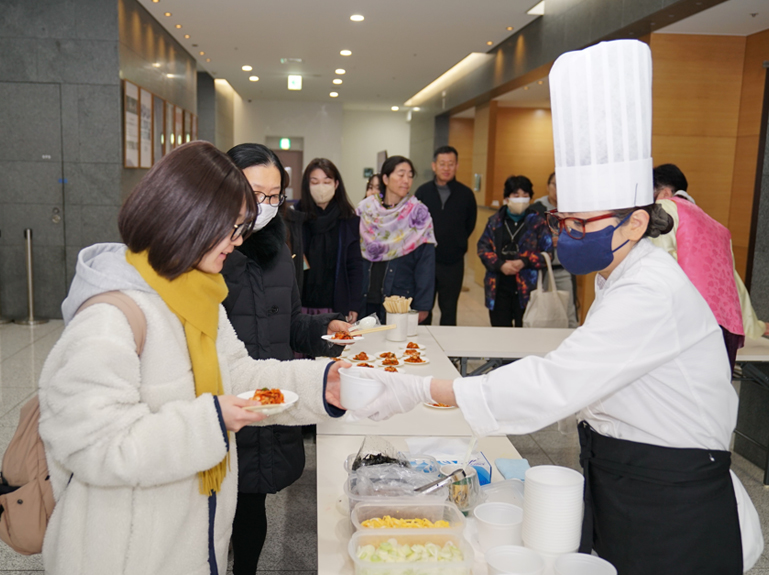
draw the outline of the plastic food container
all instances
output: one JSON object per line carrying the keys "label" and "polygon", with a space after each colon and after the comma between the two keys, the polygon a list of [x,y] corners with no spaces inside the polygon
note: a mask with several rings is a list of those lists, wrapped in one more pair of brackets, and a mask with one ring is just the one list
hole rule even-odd
{"label": "plastic food container", "polygon": [[448,496],[448,488],[443,488],[428,495],[421,495],[412,491],[389,494],[385,492],[381,492],[374,495],[359,495],[355,490],[356,476],[354,473],[349,476],[344,485],[344,492],[349,502],[349,507],[351,514],[359,503],[375,503],[382,504],[420,502],[435,504],[439,504],[445,502]]}
{"label": "plastic food container", "polygon": [[465,526],[465,517],[453,503],[446,502],[440,503],[433,503],[420,501],[416,502],[402,502],[362,503],[356,506],[350,516],[355,530],[391,532],[396,530],[392,528],[368,528],[361,526],[364,521],[374,518],[381,518],[387,515],[397,519],[427,519],[433,522],[441,520],[446,521],[451,525],[447,528],[414,528],[413,531],[433,533],[439,532],[444,533],[454,533],[461,537]]}
{"label": "plastic food container", "polygon": [[[412,468],[437,477],[439,472],[440,467],[438,462],[434,457],[427,455],[416,455],[412,456],[406,453],[402,454],[408,461]],[[344,469],[348,474],[353,473],[352,466],[357,454],[356,452],[352,454],[348,455],[344,463]]]}
{"label": "plastic food container", "polygon": [[[353,534],[348,546],[348,552],[355,566],[355,575],[471,575],[472,569],[475,559],[474,551],[468,542],[458,534],[446,532],[439,533],[435,530],[409,529],[404,530],[386,529],[364,529]],[[401,563],[393,562],[383,562],[377,563],[360,560],[357,555],[358,548],[369,544],[377,546],[394,538],[399,545],[419,545],[427,543],[433,543],[441,547],[450,541],[462,551],[463,560],[454,562],[405,562]]]}

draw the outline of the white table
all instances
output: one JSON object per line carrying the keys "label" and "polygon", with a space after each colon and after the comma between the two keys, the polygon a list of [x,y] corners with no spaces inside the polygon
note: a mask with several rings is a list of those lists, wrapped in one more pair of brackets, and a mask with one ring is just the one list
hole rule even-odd
{"label": "white table", "polygon": [[[347,546],[353,530],[349,515],[345,513],[346,503],[343,487],[348,475],[343,468],[343,463],[349,454],[357,452],[364,438],[363,436],[348,435],[344,436],[325,436],[319,434],[317,438],[317,506],[318,528],[318,575],[335,575],[352,574],[354,570],[353,562],[349,557]],[[492,464],[498,457],[521,458],[517,451],[506,437],[481,438],[478,447]],[[384,437],[400,450],[407,451],[405,438],[401,436]],[[492,483],[503,479],[495,467],[492,473]]]}
{"label": "white table", "polygon": [[745,341],[744,347],[739,350],[737,354],[737,362],[769,362],[769,339],[763,337],[759,339],[752,339],[746,338]]}
{"label": "white table", "polygon": [[[347,416],[317,424],[317,435],[379,435],[402,436],[471,436],[471,431],[458,409],[450,410],[438,410],[421,405],[409,413],[397,415],[385,421],[377,422],[366,420],[352,423]],[[421,366],[406,366],[401,371],[417,375],[431,376],[442,379],[456,379],[459,373],[425,326],[418,328],[418,335],[407,340],[416,342],[426,347],[423,353],[431,362]],[[371,355],[384,351],[396,351],[407,342],[391,342],[386,340],[386,332],[376,332],[365,336],[362,341],[348,347],[348,355],[354,355],[361,351]]]}

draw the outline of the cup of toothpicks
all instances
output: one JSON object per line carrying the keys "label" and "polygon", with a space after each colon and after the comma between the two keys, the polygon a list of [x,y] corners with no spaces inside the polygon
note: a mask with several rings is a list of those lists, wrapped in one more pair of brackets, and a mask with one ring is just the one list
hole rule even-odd
{"label": "cup of toothpicks", "polygon": [[408,315],[412,298],[405,298],[401,296],[389,296],[384,299],[383,305],[386,311],[386,323],[389,325],[394,324],[396,328],[388,331],[386,338],[391,341],[404,341],[407,339],[408,327]]}

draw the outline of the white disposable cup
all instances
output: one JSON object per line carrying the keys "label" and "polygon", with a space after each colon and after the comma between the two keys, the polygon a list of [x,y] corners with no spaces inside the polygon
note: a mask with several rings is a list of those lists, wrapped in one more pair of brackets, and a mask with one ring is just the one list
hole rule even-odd
{"label": "white disposable cup", "polygon": [[386,331],[386,339],[390,341],[404,341],[407,339],[408,327],[408,313],[393,313],[387,312],[386,317],[386,324],[389,325],[395,324],[396,328]]}
{"label": "white disposable cup", "polygon": [[478,537],[481,548],[485,551],[499,546],[510,545],[518,546],[522,545],[521,531],[523,519],[523,508],[507,503],[484,503],[477,506],[474,510],[477,525]]}
{"label": "white disposable cup", "polygon": [[410,337],[417,335],[417,330],[419,322],[419,312],[416,310],[410,310],[408,314],[407,331],[407,335]]}
{"label": "white disposable cup", "polygon": [[501,575],[505,574],[514,575],[543,575],[544,566],[544,562],[537,552],[520,546],[509,545],[505,545],[490,549],[485,554],[489,575]]}
{"label": "white disposable cup", "polygon": [[617,571],[615,567],[605,560],[595,556],[577,553],[568,553],[560,556],[554,563],[554,571],[555,575],[617,575]]}
{"label": "white disposable cup", "polygon": [[367,406],[375,399],[385,391],[385,385],[377,380],[371,379],[361,375],[363,370],[368,368],[349,367],[351,368],[340,368],[340,403],[348,410],[361,408]]}

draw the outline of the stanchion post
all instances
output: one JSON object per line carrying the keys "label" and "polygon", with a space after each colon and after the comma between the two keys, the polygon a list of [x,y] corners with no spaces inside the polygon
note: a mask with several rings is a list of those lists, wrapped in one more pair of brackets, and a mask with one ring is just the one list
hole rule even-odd
{"label": "stanchion post", "polygon": [[27,291],[28,317],[21,320],[15,320],[15,323],[28,326],[34,326],[47,323],[49,319],[40,319],[34,317],[34,287],[33,266],[32,243],[32,230],[28,228],[24,230],[27,280]]}

